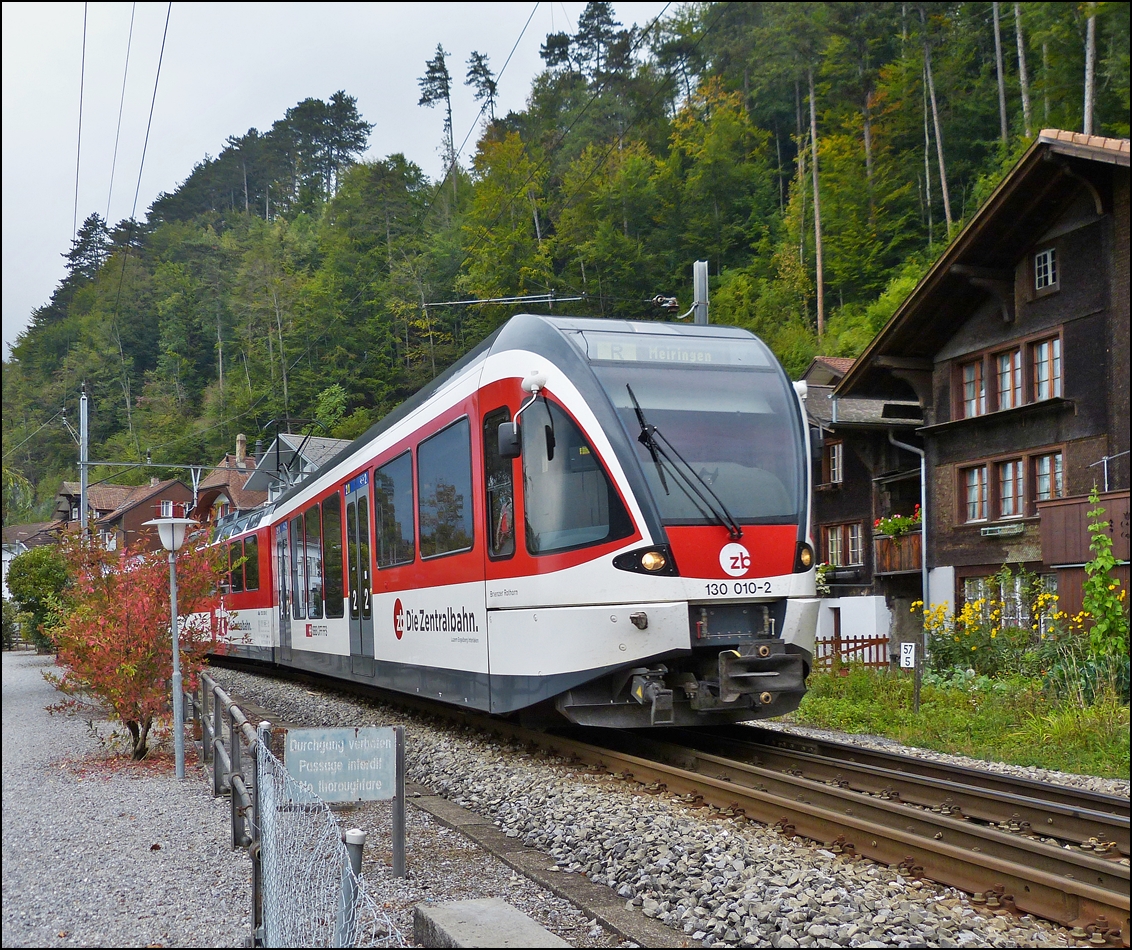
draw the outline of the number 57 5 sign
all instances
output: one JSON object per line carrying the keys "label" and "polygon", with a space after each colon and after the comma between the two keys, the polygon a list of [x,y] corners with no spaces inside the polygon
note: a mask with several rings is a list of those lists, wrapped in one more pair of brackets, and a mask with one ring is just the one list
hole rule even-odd
{"label": "number 57 5 sign", "polygon": [[905,642],[900,645],[901,649],[900,656],[900,666],[904,669],[914,669],[916,664],[916,643]]}

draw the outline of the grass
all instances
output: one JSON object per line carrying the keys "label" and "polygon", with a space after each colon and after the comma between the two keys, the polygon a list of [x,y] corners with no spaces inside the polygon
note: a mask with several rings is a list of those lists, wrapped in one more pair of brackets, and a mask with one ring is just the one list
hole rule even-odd
{"label": "grass", "polygon": [[1051,701],[1036,682],[1022,678],[982,681],[976,689],[923,685],[919,714],[913,713],[913,686],[910,674],[853,667],[846,677],[821,673],[810,676],[809,690],[798,710],[787,718],[797,724],[846,732],[882,735],[905,744],[977,758],[1113,778],[1129,779],[1129,706],[1109,697],[1087,706]]}

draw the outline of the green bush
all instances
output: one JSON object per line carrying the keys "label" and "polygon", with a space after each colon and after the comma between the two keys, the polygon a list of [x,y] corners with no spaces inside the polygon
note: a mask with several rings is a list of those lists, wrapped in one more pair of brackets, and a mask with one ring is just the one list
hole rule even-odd
{"label": "green bush", "polygon": [[16,556],[9,565],[7,584],[13,600],[21,614],[26,614],[32,640],[40,650],[53,650],[54,646],[49,630],[58,615],[58,609],[69,579],[67,568],[61,553],[55,545],[43,545]]}

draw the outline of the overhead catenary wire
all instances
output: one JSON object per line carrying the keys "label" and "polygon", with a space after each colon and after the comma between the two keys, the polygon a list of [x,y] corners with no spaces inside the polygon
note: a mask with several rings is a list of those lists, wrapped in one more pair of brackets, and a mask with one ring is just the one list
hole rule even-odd
{"label": "overhead catenary wire", "polygon": [[85,84],[85,61],[87,30],[88,4],[84,2],[83,32],[80,77],[80,89],[76,151],[76,162],[72,246],[77,238],[77,224],[79,193],[79,182],[81,151],[81,143],[83,104]]}
{"label": "overhead catenary wire", "polygon": [[132,35],[134,26],[136,9],[136,0],[132,6],[121,92],[119,113],[117,123],[115,142],[113,153],[105,221],[109,226],[111,205],[117,157],[123,113],[129,61],[132,45]]}

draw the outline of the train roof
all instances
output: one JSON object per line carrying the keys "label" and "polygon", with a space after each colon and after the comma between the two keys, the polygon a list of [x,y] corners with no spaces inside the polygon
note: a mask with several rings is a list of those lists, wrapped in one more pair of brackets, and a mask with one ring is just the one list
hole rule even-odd
{"label": "train roof", "polygon": [[[701,337],[759,339],[747,330],[730,326],[685,324],[617,319],[527,314],[517,314],[510,319],[461,358],[372,426],[363,434],[324,463],[320,470],[330,470],[370,443],[441,390],[449,381],[484,359],[495,349],[530,349],[553,356],[586,358],[564,338],[572,331],[591,331],[662,334],[683,337]],[[309,488],[309,480],[304,480],[288,489],[267,507],[268,511],[285,503],[296,494]]]}

